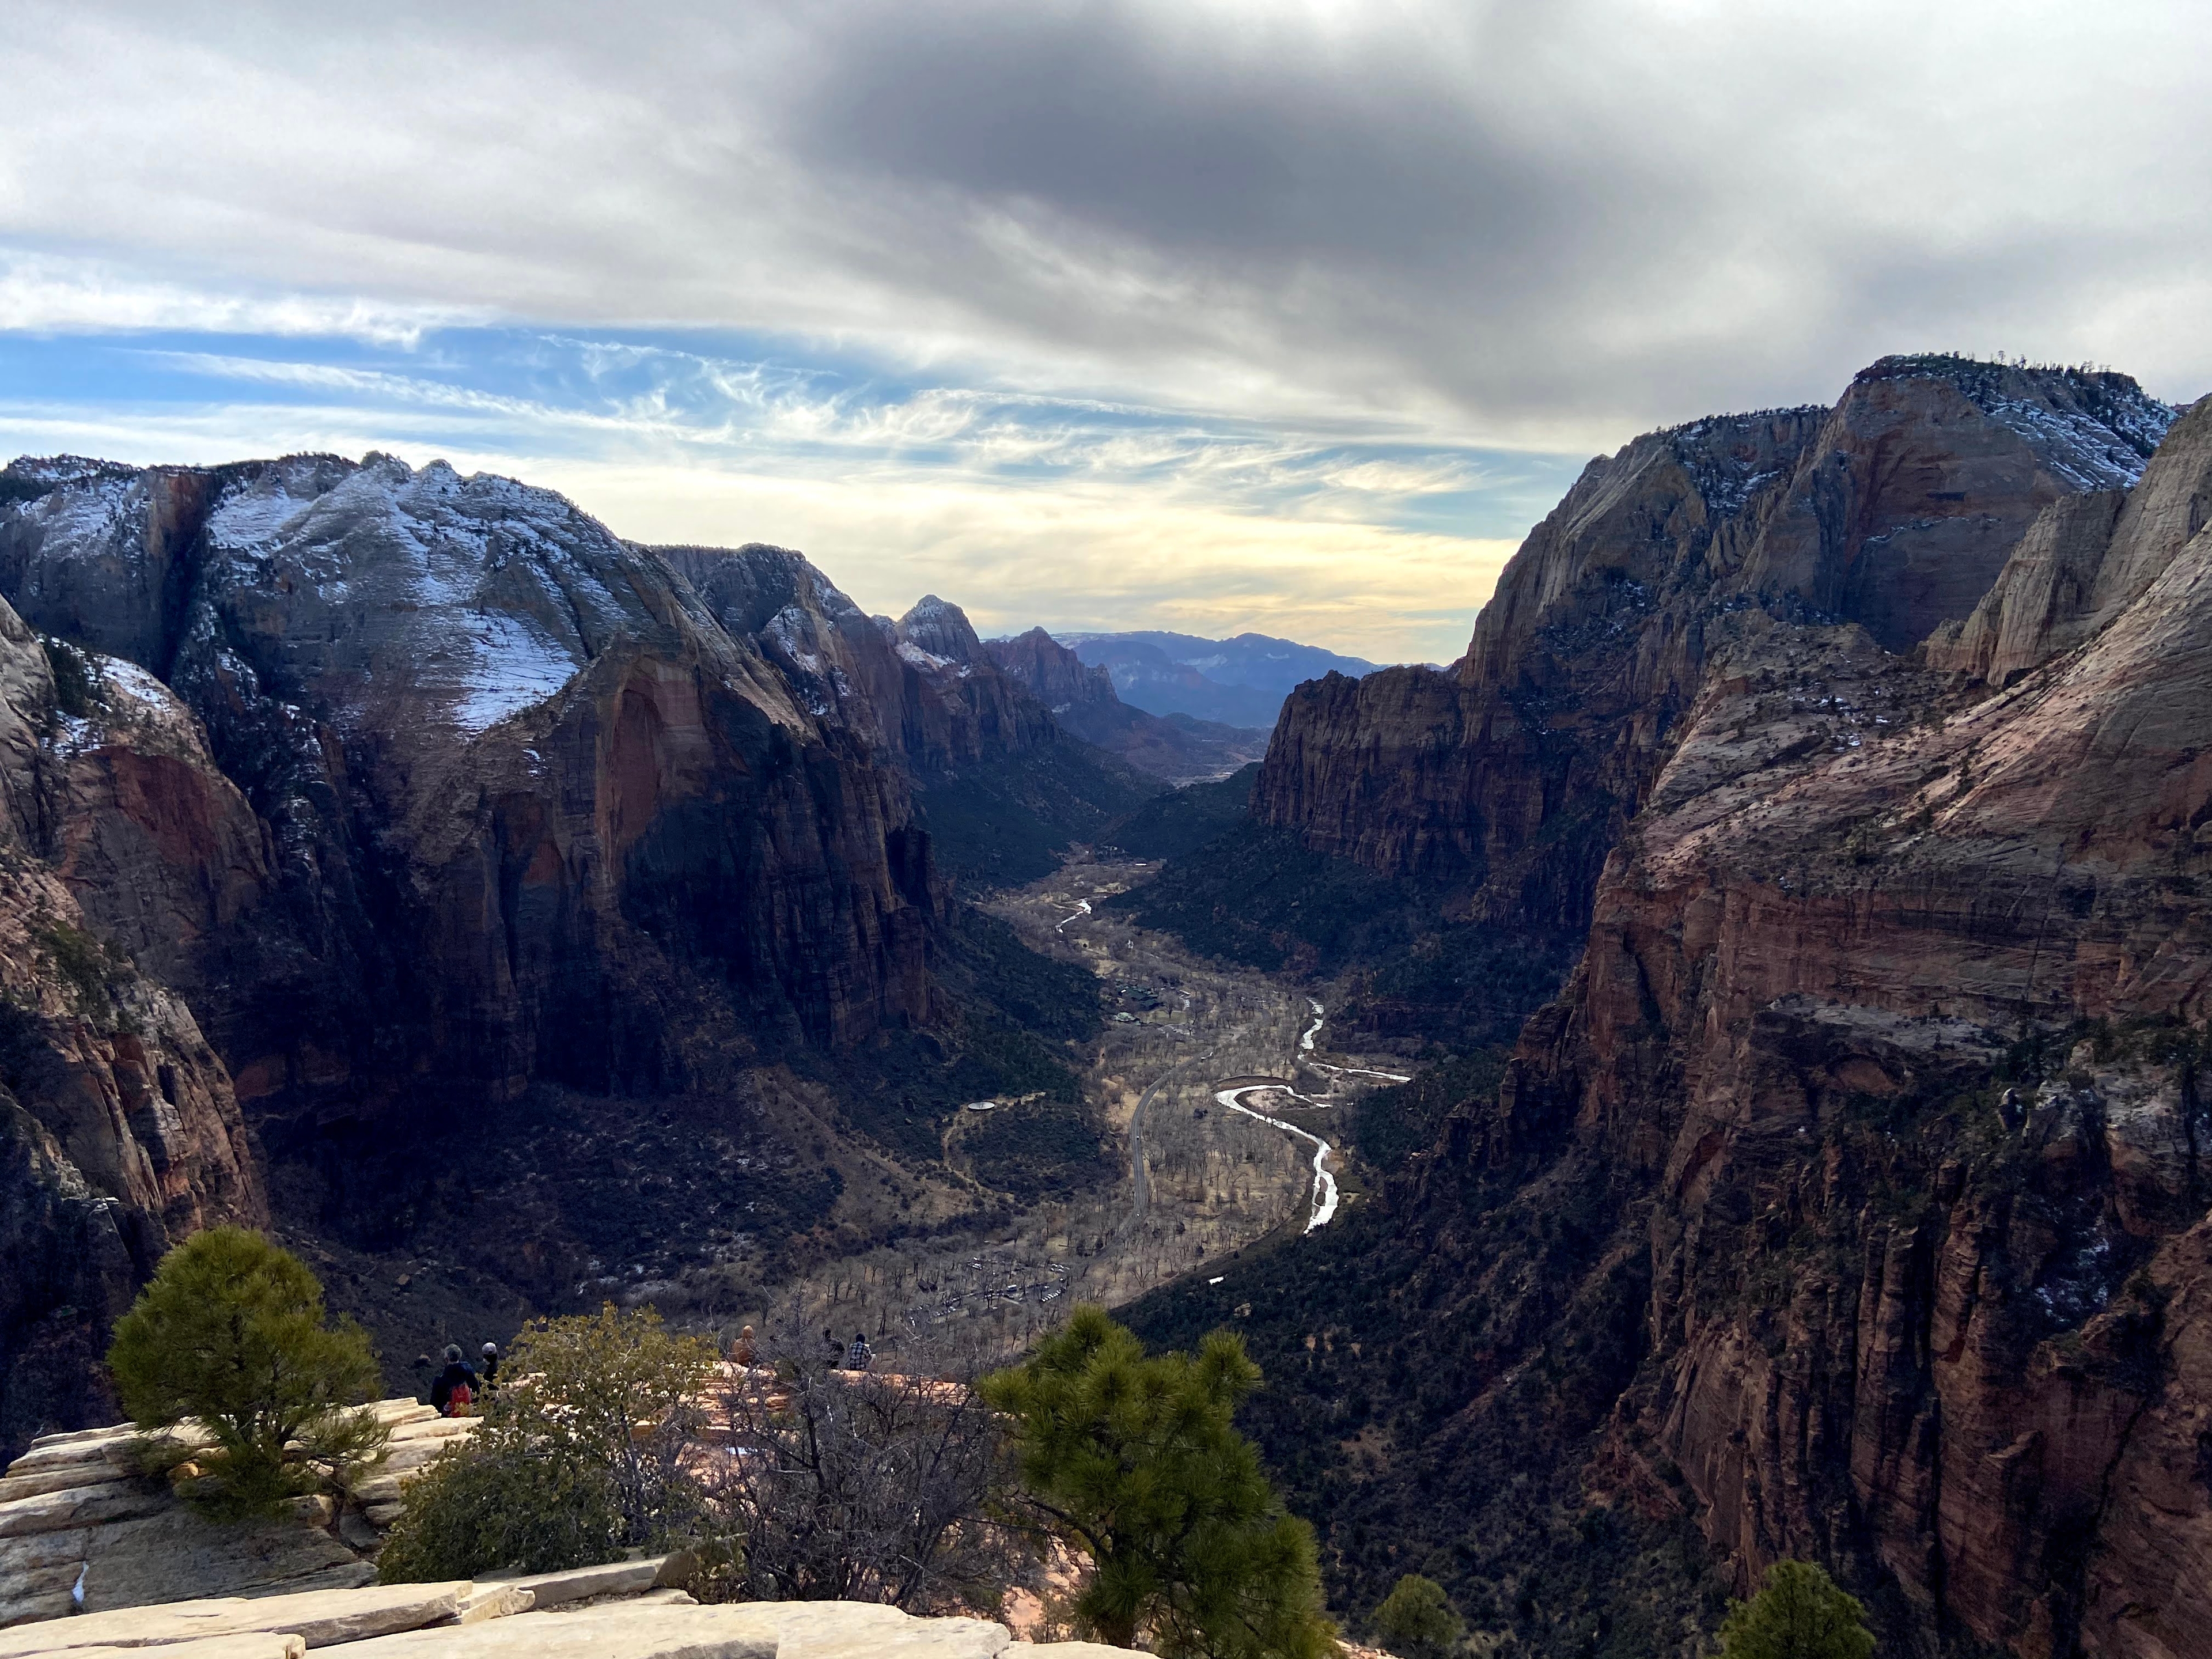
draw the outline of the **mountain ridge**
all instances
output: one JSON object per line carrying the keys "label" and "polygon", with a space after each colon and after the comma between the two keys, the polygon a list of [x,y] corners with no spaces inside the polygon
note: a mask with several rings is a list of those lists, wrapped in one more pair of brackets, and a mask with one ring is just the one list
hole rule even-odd
{"label": "mountain ridge", "polygon": [[[1910,1651],[2201,1655],[2212,1504],[2191,1437],[2205,1419],[2207,1121],[2197,1081],[2212,1004],[2203,745],[2212,611],[2212,404],[2172,411],[2120,378],[1893,358],[1855,380],[1834,409],[1771,411],[1650,434],[1591,466],[1515,557],[1457,670],[1318,681],[1292,695],[1254,792],[1250,836],[1288,836],[1346,867],[1433,884],[1442,904],[1511,939],[1581,924],[1580,961],[1493,1070],[1444,1097],[1434,1139],[1386,1171],[1382,1200],[1339,1239],[1148,1299],[1139,1327],[1167,1340],[1249,1306],[1243,1325],[1281,1391],[1261,1407],[1263,1440],[1322,1529],[1332,1570],[1355,1605],[1381,1595],[1408,1553],[1538,1651],[1687,1652],[1701,1622],[1695,1562],[1657,1570],[1686,1528],[1738,1595],[1782,1556],[1820,1559],[1869,1603],[1884,1642]],[[1583,1540],[1589,1571],[1560,1562],[1559,1538]],[[1467,1529],[1429,1500],[1464,1493]]]}

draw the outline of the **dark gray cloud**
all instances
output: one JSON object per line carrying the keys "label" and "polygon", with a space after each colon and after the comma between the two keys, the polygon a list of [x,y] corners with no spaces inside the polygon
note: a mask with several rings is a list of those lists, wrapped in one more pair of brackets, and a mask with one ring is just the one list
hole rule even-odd
{"label": "dark gray cloud", "polygon": [[1550,0],[1550,3],[894,4],[406,7],[19,4],[0,27],[25,93],[0,119],[0,234],[20,249],[94,257],[210,289],[355,294],[377,306],[477,307],[530,319],[778,330],[854,340],[1008,383],[1257,412],[1345,408],[1461,435],[1583,446],[1710,408],[1826,396],[1880,351],[1951,345],[2118,362],[2172,395],[2212,382],[2212,119],[2198,78],[2212,27],[2197,0],[1790,4],[1756,0]]}

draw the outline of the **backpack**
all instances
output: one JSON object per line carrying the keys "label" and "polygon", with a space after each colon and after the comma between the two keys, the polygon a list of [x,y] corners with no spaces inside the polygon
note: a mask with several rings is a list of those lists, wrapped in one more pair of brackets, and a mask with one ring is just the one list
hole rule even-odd
{"label": "backpack", "polygon": [[467,1416],[473,1401],[473,1392],[467,1383],[462,1382],[454,1386],[448,1398],[445,1415],[455,1418]]}

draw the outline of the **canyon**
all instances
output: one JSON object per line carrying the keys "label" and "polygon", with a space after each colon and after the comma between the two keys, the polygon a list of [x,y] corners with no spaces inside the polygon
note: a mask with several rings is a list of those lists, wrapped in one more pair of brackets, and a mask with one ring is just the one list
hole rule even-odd
{"label": "canyon", "polygon": [[1071,1288],[1117,1303],[1152,1341],[1240,1329],[1270,1379],[1249,1409],[1273,1469],[1321,1534],[1333,1600],[1356,1618],[1407,1570],[1443,1579],[1486,1638],[1559,1655],[1698,1652],[1721,1603],[1785,1556],[1828,1565],[1900,1652],[2198,1656],[2212,1560],[2212,1250],[2201,1086],[2212,969],[2212,400],[2172,409],[2117,374],[1917,356],[1873,364],[1832,404],[1717,416],[1646,435],[1592,463],[1509,564],[1455,665],[1328,674],[1290,691],[1256,769],[1249,733],[1129,708],[1109,672],[1040,630],[988,642],[943,599],[871,618],[797,552],[627,544],[549,491],[377,456],[139,470],[63,457],[0,471],[1,1225],[14,1264],[0,1317],[0,1441],[109,1419],[94,1364],[106,1329],[167,1243],[216,1219],[276,1228],[380,1334],[419,1330],[617,1294],[702,1314],[788,1285],[864,1320],[976,1291],[1017,1338]]}
{"label": "canyon", "polygon": [[[1887,359],[1857,376],[1837,405],[1714,419],[1642,438],[1591,466],[1513,560],[1457,666],[1321,680],[1289,698],[1241,835],[1290,838],[1508,938],[1583,931],[1578,961],[1482,1080],[1440,1102],[1436,1135],[1388,1175],[1381,1203],[1332,1246],[1254,1263],[1235,1293],[1279,1310],[1252,1341],[1290,1379],[1262,1433],[1323,1528],[1340,1579],[1373,1595],[1408,1556],[1547,1651],[1692,1650],[1701,1562],[1653,1566],[1683,1527],[1739,1595],[1782,1557],[1820,1559],[1864,1598],[1899,1650],[2161,1656],[2204,1652],[2212,1376],[2203,1369],[2207,1119],[2198,1085],[2209,981],[2205,635],[2212,614],[2212,400],[2167,410],[2122,377],[1939,358]],[[1139,1327],[1165,1340],[1222,1317],[1226,1292],[1180,1286],[1151,1299]],[[1583,1570],[1558,1565],[1561,1535],[1581,1540]]]}
{"label": "canyon", "polygon": [[[886,1142],[1008,1078],[1060,1076],[1051,1039],[993,1000],[1066,994],[1071,1032],[1097,1018],[1079,970],[1056,978],[958,895],[981,876],[1050,868],[1056,848],[1160,787],[1064,732],[1019,680],[997,669],[957,608],[928,598],[901,620],[867,617],[802,556],[771,547],[653,549],[623,542],[550,491],[375,455],[143,470],[70,457],[0,471],[0,689],[4,716],[5,1195],[9,1269],[0,1313],[0,1440],[107,1420],[96,1364],[106,1329],[170,1242],[219,1219],[274,1226],[315,1258],[386,1341],[394,1381],[426,1322],[511,1327],[519,1309],[572,1298],[608,1253],[649,1241],[655,1266],[741,1260],[774,1277],[805,1236],[945,1222],[973,1195]],[[383,1262],[397,1253],[462,1259],[470,1269],[435,1310]],[[637,1152],[640,1131],[690,1144],[679,1178],[600,1179]],[[857,1093],[878,1134],[846,1116]]]}

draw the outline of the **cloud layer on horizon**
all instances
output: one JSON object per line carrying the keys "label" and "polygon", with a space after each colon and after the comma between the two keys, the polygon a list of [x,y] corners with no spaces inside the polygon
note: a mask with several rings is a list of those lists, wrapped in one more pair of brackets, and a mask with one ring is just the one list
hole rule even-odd
{"label": "cloud layer on horizon", "polygon": [[[179,421],[264,450],[311,429],[400,449],[439,443],[702,532],[810,536],[830,568],[972,568],[987,586],[1064,556],[1073,607],[1102,621],[1136,604],[1122,578],[1158,579],[1163,622],[1233,613],[1356,617],[1323,640],[1370,654],[1449,654],[1538,485],[1642,428],[1718,410],[1831,398],[1853,369],[1890,349],[1966,349],[2114,363],[2171,398],[2212,387],[2212,124],[2199,76],[2212,25],[2185,0],[1786,5],[1680,0],[897,6],[883,0],[763,5],[380,7],[17,3],[0,20],[12,91],[0,134],[0,324],[50,382],[69,341],[94,393],[10,375],[0,428],[193,446]],[[561,342],[549,354],[689,352],[701,362],[767,362],[874,388],[823,416],[817,398],[732,383],[724,421],[672,371],[674,414],[582,375],[514,402],[505,359],[520,338]],[[84,343],[136,339],[161,357],[88,362]],[[1156,536],[1189,538],[1166,560],[1134,555]],[[204,409],[170,395],[196,375]]]}

